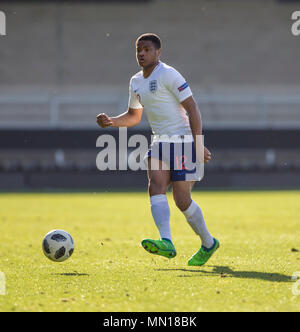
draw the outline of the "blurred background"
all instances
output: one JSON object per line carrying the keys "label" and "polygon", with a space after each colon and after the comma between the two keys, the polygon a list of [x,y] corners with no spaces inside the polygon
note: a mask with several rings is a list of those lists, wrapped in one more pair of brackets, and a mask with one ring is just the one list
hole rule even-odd
{"label": "blurred background", "polygon": [[[196,188],[300,188],[300,38],[291,33],[291,14],[300,8],[300,1],[252,0],[208,0],[70,1],[0,1],[0,11],[5,12],[7,25],[6,36],[0,36],[0,190],[88,189],[99,190],[146,188],[147,180],[145,171],[100,172],[96,167],[96,157],[100,150],[96,146],[97,137],[102,134],[111,134],[118,138],[118,130],[101,129],[96,123],[96,115],[103,112],[113,116],[126,111],[128,99],[129,78],[139,70],[135,58],[135,40],[141,33],[154,32],[161,37],[163,45],[162,60],[180,71],[189,83],[202,113],[206,146],[213,152],[213,161],[206,166],[204,178]],[[142,122],[128,131],[129,136],[142,133],[150,137],[151,131],[144,116]]]}

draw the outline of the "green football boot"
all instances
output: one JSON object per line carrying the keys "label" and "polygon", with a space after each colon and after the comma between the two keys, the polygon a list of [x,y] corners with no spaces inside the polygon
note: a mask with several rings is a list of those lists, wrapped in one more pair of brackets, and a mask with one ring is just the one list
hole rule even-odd
{"label": "green football boot", "polygon": [[162,256],[170,259],[175,257],[177,253],[175,248],[173,244],[170,240],[166,239],[156,240],[148,239],[144,239],[141,243],[144,249],[147,251],[152,254],[160,255]]}
{"label": "green football boot", "polygon": [[214,244],[212,248],[208,249],[203,246],[200,248],[198,252],[197,252],[189,259],[188,264],[190,266],[201,266],[205,264],[211,257],[214,253],[219,247],[220,245],[218,240],[214,238]]}

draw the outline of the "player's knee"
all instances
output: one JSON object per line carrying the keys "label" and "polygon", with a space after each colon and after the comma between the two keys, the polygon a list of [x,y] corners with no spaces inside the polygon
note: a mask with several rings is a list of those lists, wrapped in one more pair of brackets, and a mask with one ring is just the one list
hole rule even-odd
{"label": "player's knee", "polygon": [[174,200],[177,207],[182,211],[184,211],[188,209],[190,205],[191,201],[191,199],[188,195],[188,197],[181,195],[174,195]]}
{"label": "player's knee", "polygon": [[150,195],[165,194],[167,190],[167,184],[163,183],[161,183],[157,181],[150,179],[148,185],[148,187]]}

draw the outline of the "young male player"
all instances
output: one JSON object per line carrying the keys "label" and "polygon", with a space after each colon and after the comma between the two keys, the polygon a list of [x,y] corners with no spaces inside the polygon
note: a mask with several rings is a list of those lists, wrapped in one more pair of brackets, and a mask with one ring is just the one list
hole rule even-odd
{"label": "young male player", "polygon": [[[211,153],[196,139],[198,135],[202,135],[202,125],[200,113],[187,83],[183,77],[173,68],[160,61],[161,49],[161,39],[155,34],[148,33],[140,36],[136,42],[136,55],[137,61],[142,70],[130,79],[128,111],[116,117],[110,117],[102,112],[97,117],[97,123],[104,128],[109,126],[116,127],[130,127],[136,125],[140,122],[144,108],[155,138],[148,153],[148,176],[149,182],[148,189],[150,197],[151,210],[153,218],[160,234],[160,240],[144,239],[141,245],[150,253],[172,258],[176,256],[176,251],[172,241],[170,226],[170,211],[166,194],[168,187],[172,183],[173,196],[177,207],[181,210],[189,224],[202,241],[202,246],[188,261],[189,266],[200,266],[205,264],[219,247],[219,241],[212,236],[207,229],[201,209],[191,197],[191,191],[195,181],[199,180],[199,175],[193,175],[193,170],[186,169],[184,152],[176,155],[178,144],[182,147],[184,142],[189,142],[189,137],[192,145],[194,159],[197,151],[204,151],[204,162],[208,162],[211,158]],[[162,154],[163,147],[168,143],[171,152],[168,156]],[[178,161],[184,166],[180,170],[175,166]],[[168,139],[161,139],[163,134]]]}

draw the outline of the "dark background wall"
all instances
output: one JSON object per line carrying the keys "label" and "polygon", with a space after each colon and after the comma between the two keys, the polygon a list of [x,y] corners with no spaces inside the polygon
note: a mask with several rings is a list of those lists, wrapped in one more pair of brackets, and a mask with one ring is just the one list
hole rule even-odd
{"label": "dark background wall", "polygon": [[[14,130],[0,131],[0,186],[0,190],[29,189],[82,189],[105,190],[147,188],[147,176],[145,171],[99,171],[96,166],[96,158],[101,149],[96,147],[96,140],[100,134],[112,135],[118,143],[119,132],[115,130],[100,130],[96,131],[86,130]],[[245,188],[300,188],[299,137],[299,130],[206,130],[205,135],[206,146],[213,152],[213,160],[205,168],[205,175],[203,179],[195,188],[201,189],[208,188]],[[128,138],[136,134],[145,135],[151,142],[151,132],[138,130],[128,130]]]}

